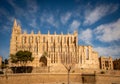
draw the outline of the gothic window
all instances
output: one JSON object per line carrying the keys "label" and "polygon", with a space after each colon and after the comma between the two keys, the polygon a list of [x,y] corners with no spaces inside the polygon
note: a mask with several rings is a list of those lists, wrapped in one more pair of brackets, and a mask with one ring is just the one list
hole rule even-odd
{"label": "gothic window", "polygon": [[66,52],[68,52],[68,46],[66,46]]}
{"label": "gothic window", "polygon": [[63,58],[64,54],[62,52],[61,54],[61,63],[63,63]]}
{"label": "gothic window", "polygon": [[82,63],[82,56],[81,54],[80,59],[81,65]]}
{"label": "gothic window", "polygon": [[30,39],[30,43],[33,43],[33,37],[31,35]]}
{"label": "gothic window", "polygon": [[37,44],[38,42],[38,38],[36,36],[35,41]]}
{"label": "gothic window", "polygon": [[40,41],[40,37],[37,37],[38,44]]}
{"label": "gothic window", "polygon": [[27,43],[27,37],[25,37],[25,43]]}
{"label": "gothic window", "polygon": [[69,45],[69,37],[67,37],[67,42]]}
{"label": "gothic window", "polygon": [[51,47],[51,52],[55,51],[54,50],[54,47],[52,45]]}
{"label": "gothic window", "polygon": [[43,37],[43,44],[45,41],[45,37]]}
{"label": "gothic window", "polygon": [[26,43],[26,37],[22,37],[22,40],[23,44]]}
{"label": "gothic window", "polygon": [[16,37],[16,42],[17,40],[17,35]]}
{"label": "gothic window", "polygon": [[22,37],[22,41],[24,45],[24,37]]}
{"label": "gothic window", "polygon": [[61,46],[59,46],[59,52],[61,52]]}
{"label": "gothic window", "polygon": [[34,52],[37,53],[37,47],[35,45],[34,50]]}
{"label": "gothic window", "polygon": [[66,37],[64,37],[64,43],[66,43]]}
{"label": "gothic window", "polygon": [[51,54],[51,63],[53,63],[53,54]]}
{"label": "gothic window", "polygon": [[45,46],[43,44],[43,51],[45,51]]}
{"label": "gothic window", "polygon": [[72,46],[73,48],[73,52],[75,52],[74,46]]}
{"label": "gothic window", "polygon": [[72,36],[71,38],[71,44],[72,42]]}
{"label": "gothic window", "polygon": [[53,37],[51,37],[51,44],[53,41]]}
{"label": "gothic window", "polygon": [[76,37],[74,37],[74,41],[76,42]]}
{"label": "gothic window", "polygon": [[69,37],[69,43],[71,43],[71,37]]}
{"label": "gothic window", "polygon": [[76,47],[76,44],[77,40],[76,42],[76,37],[74,37],[74,43]]}
{"label": "gothic window", "polygon": [[89,57],[89,51],[87,47],[86,49],[86,58],[88,61]]}
{"label": "gothic window", "polygon": [[105,61],[105,66],[108,67],[109,67],[109,62],[107,61]]}
{"label": "gothic window", "polygon": [[56,55],[54,55],[54,64],[56,60]]}

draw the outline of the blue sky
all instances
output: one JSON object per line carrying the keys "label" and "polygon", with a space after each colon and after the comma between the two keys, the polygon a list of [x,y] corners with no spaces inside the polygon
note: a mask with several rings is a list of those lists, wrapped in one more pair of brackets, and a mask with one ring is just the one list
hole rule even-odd
{"label": "blue sky", "polygon": [[23,31],[27,31],[29,34],[33,29],[36,34],[40,29],[41,33],[42,33],[46,34],[49,29],[51,34],[53,34],[55,30],[59,35],[62,31],[65,34],[69,33],[67,32],[73,33],[74,30],[77,30],[78,32],[79,45],[92,45],[94,49],[98,52],[99,52],[100,57],[101,55],[108,56],[113,56],[111,57],[116,58],[120,57],[120,1],[118,0],[0,0],[0,57],[1,55],[4,59],[9,57],[9,48],[10,44],[11,32],[13,24],[14,19],[16,18],[18,23],[21,25]]}

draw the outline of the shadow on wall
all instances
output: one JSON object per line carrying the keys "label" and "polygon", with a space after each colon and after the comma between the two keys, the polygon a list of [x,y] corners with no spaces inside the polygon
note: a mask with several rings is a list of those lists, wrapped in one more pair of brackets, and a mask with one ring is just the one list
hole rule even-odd
{"label": "shadow on wall", "polygon": [[83,84],[86,83],[84,84],[88,83],[95,84],[96,80],[95,74],[83,74],[81,75],[82,81]]}
{"label": "shadow on wall", "polygon": [[24,66],[20,67],[11,67],[12,72],[15,73],[31,73],[33,69],[33,67],[31,66]]}

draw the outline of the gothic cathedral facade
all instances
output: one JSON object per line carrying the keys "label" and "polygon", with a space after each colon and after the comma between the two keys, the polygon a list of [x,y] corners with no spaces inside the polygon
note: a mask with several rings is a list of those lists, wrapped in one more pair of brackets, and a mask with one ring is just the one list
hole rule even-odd
{"label": "gothic cathedral facade", "polygon": [[[41,59],[44,53],[46,52],[47,54],[47,56],[45,56],[46,60],[46,64],[44,64],[48,67],[51,67],[51,70],[56,71],[54,70],[58,70],[57,69],[62,71],[64,63],[65,64],[70,64],[74,62],[75,64],[75,68],[79,69],[83,68],[92,69],[99,69],[99,66],[98,53],[92,49],[92,46],[88,46],[78,45],[78,33],[76,31],[72,34],[66,34],[60,33],[62,34],[56,34],[56,31],[54,34],[50,34],[49,30],[48,33],[49,34],[41,34],[39,30],[37,34],[34,34],[33,30],[29,35],[27,32],[23,32],[22,34],[22,30],[19,24],[18,25],[16,20],[14,20],[14,21],[11,38],[10,41],[10,54],[14,54],[18,51],[21,50],[26,50],[32,52],[32,56],[34,57],[34,61],[27,64],[34,67],[40,67],[42,66],[42,62]],[[10,63],[10,66],[14,66],[14,64]]]}

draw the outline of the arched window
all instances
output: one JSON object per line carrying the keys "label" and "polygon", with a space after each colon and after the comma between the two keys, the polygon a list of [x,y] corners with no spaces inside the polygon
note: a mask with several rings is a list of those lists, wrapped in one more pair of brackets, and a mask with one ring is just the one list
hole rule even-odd
{"label": "arched window", "polygon": [[64,43],[66,43],[66,37],[64,37]]}
{"label": "arched window", "polygon": [[16,37],[16,42],[17,40],[17,35]]}
{"label": "arched window", "polygon": [[51,44],[53,41],[53,37],[51,37]]}
{"label": "arched window", "polygon": [[82,54],[80,57],[80,62],[82,65]]}
{"label": "arched window", "polygon": [[54,47],[52,45],[50,49],[51,49],[51,52],[54,52]]}
{"label": "arched window", "polygon": [[53,63],[53,54],[51,54],[51,63]]}
{"label": "arched window", "polygon": [[40,35],[37,39],[40,44]]}
{"label": "arched window", "polygon": [[60,41],[60,37],[58,37],[58,44]]}
{"label": "arched window", "polygon": [[22,43],[25,44],[26,42],[26,37],[24,35],[22,38]]}
{"label": "arched window", "polygon": [[43,44],[45,41],[45,37],[43,37]]}
{"label": "arched window", "polygon": [[87,47],[86,49],[86,58],[88,61],[89,57],[89,51]]}
{"label": "arched window", "polygon": [[33,37],[31,35],[30,39],[30,43],[33,43]]}

